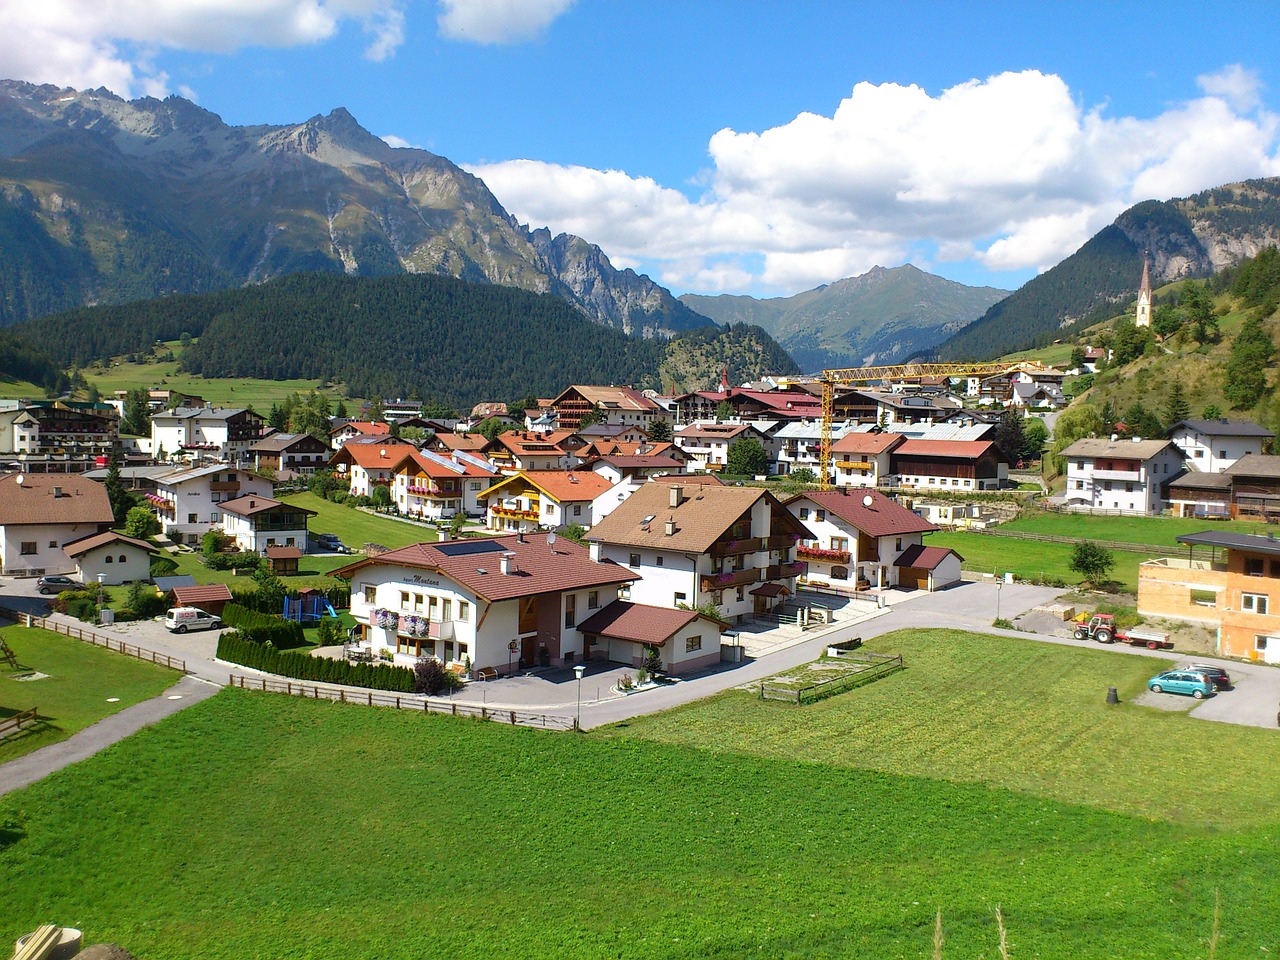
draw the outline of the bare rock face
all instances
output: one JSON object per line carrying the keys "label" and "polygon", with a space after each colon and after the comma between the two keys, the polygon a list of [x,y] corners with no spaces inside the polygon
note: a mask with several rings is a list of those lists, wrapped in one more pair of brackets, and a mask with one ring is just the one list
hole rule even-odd
{"label": "bare rock face", "polygon": [[[0,80],[0,261],[13,260],[16,282],[30,287],[0,302],[0,326],[58,309],[231,287],[301,271],[327,271],[367,277],[415,271],[560,295],[601,324],[657,337],[710,324],[646,277],[614,269],[600,248],[576,237],[532,234],[506,211],[483,182],[446,159],[424,150],[393,148],[363,128],[343,107],[292,125],[235,127],[183,98],[124,100],[105,90],[85,91]],[[63,244],[60,258],[35,254],[39,245]]]}

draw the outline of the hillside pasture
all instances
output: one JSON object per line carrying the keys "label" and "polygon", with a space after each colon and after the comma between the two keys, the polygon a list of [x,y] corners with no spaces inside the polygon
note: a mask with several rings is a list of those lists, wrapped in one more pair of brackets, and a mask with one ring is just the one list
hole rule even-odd
{"label": "hillside pasture", "polygon": [[[1079,583],[1082,577],[1070,568],[1072,544],[1026,540],[975,533],[957,531],[927,534],[926,545],[952,548],[963,556],[963,569],[998,576],[1010,571],[1017,579],[1029,581],[1059,580],[1071,584]],[[1136,593],[1138,566],[1146,557],[1141,554],[1113,550],[1115,564],[1109,577],[1127,592]]]}

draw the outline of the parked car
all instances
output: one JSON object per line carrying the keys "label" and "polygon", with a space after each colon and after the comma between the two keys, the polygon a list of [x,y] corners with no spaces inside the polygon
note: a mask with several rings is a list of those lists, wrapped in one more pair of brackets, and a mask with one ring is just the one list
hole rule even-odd
{"label": "parked car", "polygon": [[81,585],[70,577],[58,575],[41,576],[37,581],[38,592],[43,595],[76,589]]}
{"label": "parked car", "polygon": [[1201,673],[1214,684],[1217,690],[1231,690],[1231,682],[1228,672],[1222,667],[1205,664],[1193,663],[1181,669],[1187,671]]}
{"label": "parked car", "polygon": [[169,608],[164,619],[164,626],[171,632],[182,634],[189,630],[208,629],[221,629],[223,624],[221,619],[197,608],[191,607]]}
{"label": "parked car", "polygon": [[333,534],[319,534],[315,536],[316,543],[322,550],[337,553],[350,553],[349,548],[345,546],[337,536]]}
{"label": "parked car", "polygon": [[1173,670],[1162,673],[1148,680],[1148,688],[1154,693],[1170,692],[1171,693],[1188,694],[1197,699],[1201,699],[1214,694],[1215,684],[1202,673],[1185,670]]}

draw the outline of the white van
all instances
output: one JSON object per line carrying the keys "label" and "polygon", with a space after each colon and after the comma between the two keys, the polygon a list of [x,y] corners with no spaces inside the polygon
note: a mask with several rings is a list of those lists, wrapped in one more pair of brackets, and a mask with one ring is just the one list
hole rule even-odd
{"label": "white van", "polygon": [[223,625],[221,619],[194,607],[169,608],[165,616],[164,625],[170,632],[182,634],[189,630],[210,629],[220,629]]}

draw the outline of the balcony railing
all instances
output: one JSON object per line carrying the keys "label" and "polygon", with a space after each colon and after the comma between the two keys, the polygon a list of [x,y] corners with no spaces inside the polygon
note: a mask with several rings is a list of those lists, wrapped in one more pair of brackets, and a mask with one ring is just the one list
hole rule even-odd
{"label": "balcony railing", "polygon": [[746,555],[761,550],[761,538],[749,537],[713,543],[708,551],[710,556],[720,558]]}
{"label": "balcony railing", "polygon": [[800,537],[798,534],[774,534],[761,539],[762,549],[773,550],[779,550],[788,549],[796,544]]}
{"label": "balcony railing", "polygon": [[843,550],[825,549],[814,547],[798,546],[796,555],[799,560],[817,561],[844,564],[848,564],[851,560],[851,551]]}
{"label": "balcony railing", "polygon": [[716,574],[705,575],[702,579],[702,588],[704,592],[724,589],[757,582],[759,578],[760,568],[748,567],[741,570]]}
{"label": "balcony railing", "polygon": [[871,462],[863,460],[837,460],[836,463],[837,468],[847,470],[859,469],[862,470],[870,470],[874,466]]}
{"label": "balcony railing", "polygon": [[798,576],[804,572],[804,564],[799,562],[789,562],[785,563],[773,564],[766,567],[764,580],[770,580],[783,579]]}
{"label": "balcony railing", "polygon": [[219,482],[210,482],[210,488],[211,492],[236,492],[240,490],[241,484],[237,481],[223,481]]}
{"label": "balcony railing", "polygon": [[510,508],[499,505],[494,505],[489,508],[495,516],[502,518],[537,521],[540,515],[538,510],[526,510],[515,508]]}
{"label": "balcony railing", "polygon": [[1109,470],[1095,469],[1092,475],[1095,481],[1102,480],[1133,482],[1140,482],[1142,478],[1141,470]]}

